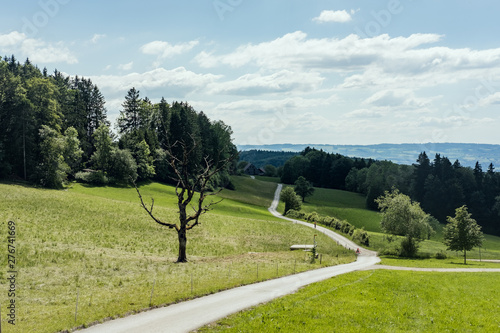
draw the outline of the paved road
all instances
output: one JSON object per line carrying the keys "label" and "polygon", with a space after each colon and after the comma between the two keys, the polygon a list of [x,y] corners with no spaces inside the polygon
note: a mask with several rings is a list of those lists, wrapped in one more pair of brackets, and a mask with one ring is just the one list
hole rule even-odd
{"label": "paved road", "polygon": [[[352,241],[326,228],[320,226],[316,226],[317,230],[325,234],[334,240],[340,245],[346,248],[354,251],[359,248],[361,255],[366,256],[376,256],[376,252],[365,249],[356,244]],[[278,184],[275,194],[274,199],[269,209],[270,213],[279,218],[285,219],[290,221],[296,224],[301,224],[310,227],[314,228],[314,226],[310,223],[305,222],[285,217],[280,214],[276,209],[279,203],[279,199],[282,188],[282,184]]]}
{"label": "paved road", "polygon": [[[188,332],[237,312],[269,301],[282,296],[296,292],[301,287],[330,278],[337,275],[364,269],[377,263],[381,260],[371,251],[360,248],[361,254],[354,263],[323,268],[237,288],[169,306],[152,310],[101,324],[79,331],[86,333],[163,333]],[[359,247],[349,240],[326,229],[318,226],[317,230],[327,234],[340,244],[354,250]],[[282,185],[280,184],[276,191],[273,203],[269,210],[273,215],[283,218],[276,210]],[[295,223],[301,223],[313,228],[311,224],[285,218]]]}

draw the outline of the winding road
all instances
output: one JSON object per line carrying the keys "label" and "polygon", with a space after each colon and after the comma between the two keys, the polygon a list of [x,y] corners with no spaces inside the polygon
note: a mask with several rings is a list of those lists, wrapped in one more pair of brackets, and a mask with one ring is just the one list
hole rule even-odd
{"label": "winding road", "polygon": [[[240,287],[169,306],[148,311],[110,321],[79,331],[86,333],[174,333],[189,332],[203,326],[237,312],[272,300],[279,297],[296,292],[301,287],[342,274],[365,269],[376,264],[380,261],[375,252],[364,249],[347,239],[325,228],[317,226],[317,230],[326,234],[339,244],[352,250],[359,248],[361,252],[356,261],[348,264],[322,268],[297,274]],[[288,220],[295,223],[313,227],[311,224],[284,217],[276,211],[279,201],[282,185],[278,184],[273,201],[269,210],[274,216]]]}
{"label": "winding road", "polygon": [[[178,333],[189,332],[237,312],[272,300],[279,297],[296,292],[301,287],[339,275],[359,270],[376,269],[451,272],[500,272],[500,269],[474,269],[468,268],[456,269],[400,267],[377,265],[380,261],[375,252],[362,248],[350,240],[324,227],[317,226],[316,230],[327,235],[339,244],[351,250],[359,249],[361,253],[355,262],[347,264],[323,268],[232,289],[188,301],[110,321],[79,331],[86,333]],[[284,217],[276,211],[283,184],[278,184],[272,204],[269,208],[270,213],[277,217],[299,224],[314,228],[312,224]]]}

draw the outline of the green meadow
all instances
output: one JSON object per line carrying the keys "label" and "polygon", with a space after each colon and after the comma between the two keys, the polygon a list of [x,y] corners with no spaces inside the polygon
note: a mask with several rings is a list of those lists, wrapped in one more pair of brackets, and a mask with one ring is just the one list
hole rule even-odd
{"label": "green meadow", "polygon": [[496,296],[498,289],[498,273],[445,273],[372,270],[345,274],[303,288],[298,293],[275,300],[266,304],[228,317],[199,330],[199,332],[353,332],[498,332],[500,328],[500,298]]}
{"label": "green meadow", "polygon": [[[290,244],[313,243],[314,230],[272,217],[267,211],[277,184],[243,177],[234,177],[237,191],[224,191],[218,195],[223,201],[201,218],[202,224],[188,233],[188,264],[174,264],[177,257],[177,233],[154,223],[140,206],[135,189],[131,187],[90,187],[76,183],[61,191],[32,188],[21,184],[0,184],[0,231],[4,252],[1,256],[2,269],[0,273],[0,303],[2,307],[2,329],[6,332],[56,332],[87,326],[93,323],[196,297],[241,285],[316,268],[350,262],[355,259],[354,255],[339,247],[322,235],[318,235],[319,251],[322,255],[322,262],[311,264],[309,256],[302,251],[294,252],[289,251]],[[9,325],[5,316],[6,304],[10,299],[7,293],[7,244],[8,220],[16,223],[15,251],[17,276],[16,285],[16,326]],[[177,220],[174,187],[149,182],[139,187],[146,202],[155,197],[155,213],[163,220],[173,221]]]}

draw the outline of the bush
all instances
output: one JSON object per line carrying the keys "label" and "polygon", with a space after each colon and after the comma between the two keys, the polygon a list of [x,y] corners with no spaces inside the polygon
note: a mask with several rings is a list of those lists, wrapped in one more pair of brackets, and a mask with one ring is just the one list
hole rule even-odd
{"label": "bush", "polygon": [[335,223],[334,227],[335,229],[340,231],[342,228],[342,221],[340,220],[336,220]]}
{"label": "bush", "polygon": [[320,222],[319,223],[323,224],[323,225],[331,227],[333,222],[335,221],[335,219],[327,216],[320,218]]}
{"label": "bush", "polygon": [[352,235],[352,233],[354,230],[354,226],[353,226],[348,222],[344,220],[341,223],[340,231],[345,234],[346,234]]}
{"label": "bush", "polygon": [[358,242],[363,245],[368,246],[369,246],[369,236],[367,232],[363,229],[356,229],[353,234],[353,241]]}
{"label": "bush", "polygon": [[109,181],[103,171],[91,171],[87,172],[80,172],[76,173],[75,178],[80,181],[94,185],[104,185],[108,184]]}
{"label": "bush", "polygon": [[288,217],[298,219],[304,219],[305,215],[305,213],[292,209],[290,209],[287,214]]}
{"label": "bush", "polygon": [[134,181],[138,178],[137,169],[137,165],[132,155],[129,150],[115,149],[112,151],[111,160],[109,174],[115,181],[128,183],[131,177]]}
{"label": "bush", "polygon": [[445,252],[441,251],[439,252],[437,252],[435,256],[436,259],[441,259],[439,260],[446,259],[447,259],[447,254]]}
{"label": "bush", "polygon": [[285,204],[285,210],[284,215],[288,216],[287,213],[291,210],[297,210],[297,211],[301,209],[301,199],[295,192],[292,187],[285,187],[281,192],[281,199]]}
{"label": "bush", "polygon": [[399,255],[402,257],[406,257],[411,258],[415,257],[418,251],[418,243],[416,239],[412,237],[407,236],[401,241]]}
{"label": "bush", "polygon": [[379,251],[379,255],[388,256],[399,256],[400,252],[398,249],[390,248],[385,248]]}
{"label": "bush", "polygon": [[316,212],[312,212],[314,213],[311,213],[306,216],[306,220],[310,222],[319,222],[319,216]]}

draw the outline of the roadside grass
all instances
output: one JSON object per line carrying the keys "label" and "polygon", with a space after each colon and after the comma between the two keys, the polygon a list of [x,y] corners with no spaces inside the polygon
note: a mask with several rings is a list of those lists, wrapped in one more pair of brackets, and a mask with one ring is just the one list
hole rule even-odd
{"label": "roadside grass", "polygon": [[[449,251],[444,244],[441,235],[441,239],[435,239],[434,237],[430,240],[421,241],[420,245],[418,255],[424,259],[435,258],[437,253],[442,253],[446,254],[447,258],[456,261],[461,261],[463,264],[463,253],[461,252]],[[467,251],[467,259],[500,259],[500,237],[489,235],[484,235],[484,240],[481,248],[475,248],[470,251]],[[402,237],[393,236],[393,241],[388,243],[386,234],[369,232],[370,238],[370,249],[377,251],[384,251],[388,252],[395,251],[399,245]]]}
{"label": "roadside grass", "polygon": [[449,273],[392,271],[377,270],[357,272],[341,275],[325,281],[305,287],[295,294],[284,297],[229,317],[198,330],[199,332],[384,332],[498,332],[500,325],[500,298],[496,296],[498,288],[498,273]]}
{"label": "roadside grass", "polygon": [[463,257],[455,257],[444,259],[437,259],[433,258],[423,259],[413,259],[394,257],[386,257],[382,258],[381,265],[405,267],[430,268],[500,268],[500,263],[481,261],[474,261],[468,260],[465,266],[463,262]]}
{"label": "roadside grass", "polygon": [[[0,237],[6,241],[7,221],[16,221],[16,268],[18,272],[16,283],[16,326],[10,326],[2,315],[2,327],[9,327],[9,332],[57,332],[91,324],[109,317],[119,317],[153,307],[172,303],[229,288],[319,267],[350,262],[355,259],[353,254],[337,246],[325,236],[318,234],[318,249],[322,256],[322,263],[310,264],[309,253],[289,251],[289,246],[298,243],[313,243],[314,230],[269,216],[266,208],[270,203],[271,186],[267,189],[256,179],[255,194],[247,199],[243,193],[233,193],[233,199],[227,198],[201,219],[202,224],[188,233],[188,258],[190,262],[186,264],[175,264],[177,253],[177,236],[175,232],[154,223],[140,207],[135,189],[131,187],[89,187],[75,183],[67,190],[60,191],[40,189],[10,184],[0,184]],[[177,220],[176,198],[172,187],[155,183],[141,185],[143,198],[155,197],[155,211],[162,220]],[[8,303],[6,274],[7,255],[0,259],[3,268],[0,273],[0,302],[3,306]],[[241,179],[241,186],[250,186],[246,179]],[[259,188],[264,199],[258,199]],[[236,200],[252,201],[255,205]],[[75,317],[78,298],[78,311]]]}

